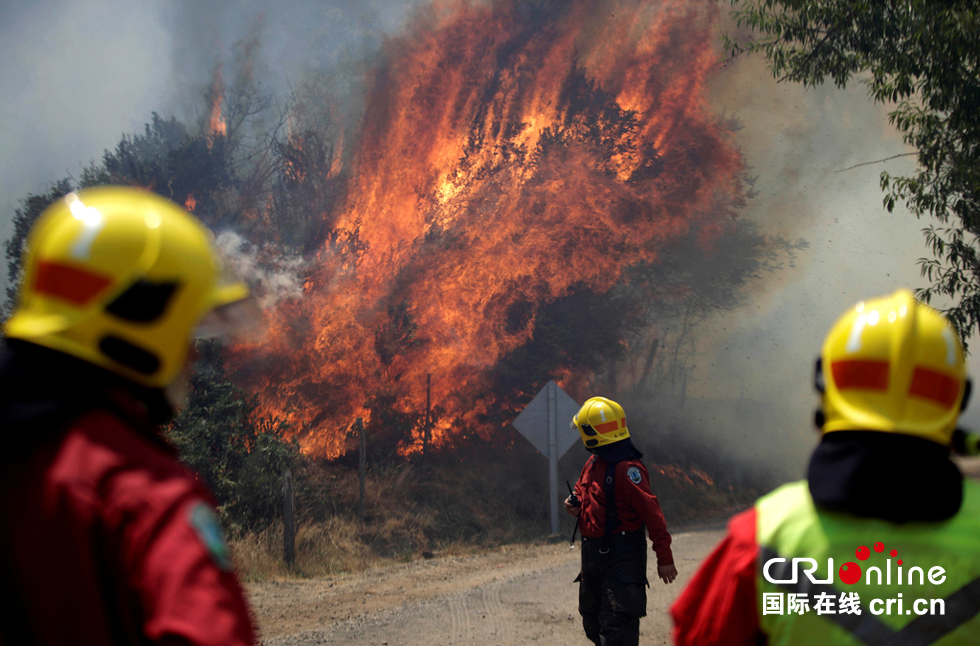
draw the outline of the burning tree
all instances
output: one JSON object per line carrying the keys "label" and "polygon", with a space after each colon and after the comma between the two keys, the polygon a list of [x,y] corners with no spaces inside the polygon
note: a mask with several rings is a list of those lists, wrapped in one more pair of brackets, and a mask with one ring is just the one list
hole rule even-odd
{"label": "burning tree", "polygon": [[[411,437],[418,429],[427,373],[433,373],[443,413],[434,430],[438,442],[466,432],[490,433],[550,375],[582,394],[605,357],[622,355],[626,337],[644,324],[645,306],[616,289],[643,267],[656,266],[674,243],[693,240],[704,249],[733,230],[734,209],[743,191],[743,164],[724,124],[713,117],[704,100],[704,82],[717,60],[711,41],[718,8],[712,2],[663,2],[654,4],[630,0],[601,4],[579,0],[571,2],[498,2],[429,7],[417,15],[406,36],[387,41],[382,62],[373,72],[356,148],[345,171],[346,193],[311,261],[302,296],[267,311],[268,339],[236,348],[234,363],[239,374],[259,395],[264,410],[292,420],[307,450],[328,457],[345,452],[345,427],[357,414],[397,426],[402,452],[414,450]],[[540,355],[544,336],[556,347]]]}
{"label": "burning tree", "polygon": [[[230,377],[258,398],[257,414],[285,421],[309,454],[333,458],[347,451],[347,428],[354,417],[363,415],[381,453],[416,451],[425,422],[426,376],[432,373],[435,402],[431,415],[435,445],[451,446],[460,437],[492,437],[550,377],[580,397],[600,383],[607,392],[648,389],[679,377],[693,322],[719,307],[731,307],[739,287],[765,267],[768,241],[735,222],[747,190],[741,157],[730,141],[732,123],[715,118],[706,104],[704,82],[717,62],[712,43],[718,10],[713,2],[619,0],[612,3],[499,1],[424,7],[403,35],[389,40],[367,78],[363,114],[354,126],[321,94],[306,87],[279,109],[246,78],[226,87],[218,69],[198,131],[155,116],[145,133],[127,138],[82,176],[81,185],[110,182],[142,185],[187,205],[214,228],[238,231],[218,237],[229,252],[245,260],[265,309],[266,335],[234,347],[227,364]],[[261,133],[257,124],[272,114],[272,126]]]}
{"label": "burning tree", "polygon": [[[738,304],[744,283],[776,265],[773,243],[736,218],[751,187],[730,136],[735,124],[714,117],[706,104],[704,84],[717,59],[711,43],[718,10],[709,0],[494,2],[424,7],[403,36],[390,39],[368,75],[362,113],[354,120],[314,83],[279,105],[259,92],[246,74],[226,86],[218,70],[197,126],[155,116],[142,133],[128,136],[81,175],[23,201],[5,251],[15,278],[27,229],[46,205],[73,188],[104,183],[137,184],[184,204],[219,233],[218,242],[247,275],[265,311],[265,334],[224,351],[208,347],[189,407],[171,426],[171,436],[220,495],[229,518],[241,526],[261,524],[277,513],[272,502],[282,468],[308,463],[297,452],[334,459],[347,453],[352,418],[365,417],[376,459],[417,452],[425,428],[431,428],[435,448],[454,449],[453,461],[487,459],[486,447],[506,448],[514,439],[508,421],[552,377],[580,400],[600,389],[629,403],[681,396],[698,320]],[[509,481],[515,492],[530,489],[531,476],[514,466]],[[441,486],[446,499],[457,499],[459,476],[453,472]],[[433,406],[426,412],[426,381],[432,375]],[[513,466],[518,446],[500,461]],[[537,513],[534,501],[524,501],[529,517]]]}

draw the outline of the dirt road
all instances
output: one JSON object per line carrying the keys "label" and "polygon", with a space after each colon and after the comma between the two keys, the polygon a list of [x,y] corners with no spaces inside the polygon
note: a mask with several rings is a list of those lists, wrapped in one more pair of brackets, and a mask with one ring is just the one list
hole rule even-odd
{"label": "dirt road", "polygon": [[[566,542],[525,547],[509,547],[481,555],[461,557],[439,557],[343,577],[251,584],[248,591],[261,628],[263,645],[290,646],[349,644],[388,646],[428,646],[432,644],[458,646],[503,645],[536,642],[553,645],[588,646],[577,611],[577,585],[572,583],[579,570],[578,543],[573,551]],[[655,557],[649,560],[648,616],[641,621],[640,645],[670,644],[667,608],[724,531],[715,529],[674,534],[674,556],[680,575],[669,587],[656,578]]]}
{"label": "dirt road", "polygon": [[[461,557],[444,556],[347,576],[249,585],[249,594],[260,625],[263,644],[270,646],[292,646],[350,644],[382,646],[507,646],[511,644],[538,642],[558,646],[588,646],[577,611],[577,586],[572,583],[579,569],[578,544],[573,551],[566,543],[513,546],[480,555]],[[709,529],[674,533],[673,549],[680,577],[669,587],[656,578],[654,558],[648,564],[648,616],[641,621],[641,646],[670,644],[670,622],[666,610],[701,562],[723,534],[722,526]],[[955,458],[961,469],[970,477],[980,478],[980,458]]]}

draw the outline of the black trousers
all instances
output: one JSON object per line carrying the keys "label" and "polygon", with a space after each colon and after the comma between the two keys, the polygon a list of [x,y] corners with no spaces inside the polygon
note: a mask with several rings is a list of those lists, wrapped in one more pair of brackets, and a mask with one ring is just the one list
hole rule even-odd
{"label": "black trousers", "polygon": [[645,533],[642,528],[634,532],[616,534],[610,542],[608,553],[603,550],[603,539],[582,539],[582,568],[578,579],[580,583],[579,598],[579,609],[587,637],[597,646],[637,646],[639,633],[639,618],[646,615],[646,562],[647,558]]}

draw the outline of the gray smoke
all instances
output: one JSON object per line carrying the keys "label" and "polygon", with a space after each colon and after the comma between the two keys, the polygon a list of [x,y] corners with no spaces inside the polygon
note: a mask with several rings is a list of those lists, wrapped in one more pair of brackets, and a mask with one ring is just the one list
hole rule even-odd
{"label": "gray smoke", "polygon": [[[827,331],[844,311],[863,299],[888,294],[901,287],[913,289],[927,285],[915,261],[929,255],[920,231],[930,223],[917,220],[900,205],[890,214],[882,207],[879,173],[904,174],[914,172],[914,157],[903,157],[883,163],[851,167],[910,151],[887,121],[888,106],[873,105],[860,82],[843,91],[829,85],[806,91],[798,85],[775,82],[760,58],[748,58],[729,65],[714,81],[713,101],[717,109],[736,114],[745,125],[736,138],[757,181],[758,196],[751,201],[744,215],[760,223],[765,231],[789,238],[804,237],[810,247],[798,253],[794,268],[788,268],[756,285],[754,297],[739,311],[718,318],[709,326],[689,393],[696,399],[739,401],[740,419],[723,419],[712,427],[737,455],[783,467],[787,477],[801,477],[808,454],[818,438],[811,421],[818,402],[812,383],[813,365]],[[980,407],[975,406],[964,415],[963,423],[978,428]],[[976,353],[970,358],[971,374],[980,374]]]}
{"label": "gray smoke", "polygon": [[165,27],[160,10],[165,2],[133,3],[120,0],[63,0],[59,2],[0,2],[0,87],[5,95],[0,105],[0,237],[6,239],[10,233],[10,221],[18,201],[28,193],[42,191],[53,182],[68,175],[78,175],[83,165],[119,140],[121,134],[139,129],[154,109],[167,102],[175,89],[171,83],[171,53],[175,45],[174,35]]}
{"label": "gray smoke", "polygon": [[9,238],[14,210],[27,194],[42,192],[61,177],[79,176],[82,168],[118,143],[122,134],[139,132],[155,111],[195,125],[206,114],[205,95],[220,65],[227,84],[251,82],[262,91],[284,97],[312,77],[333,74],[332,91],[356,93],[364,62],[378,50],[384,35],[400,28],[415,0],[246,0],[236,1],[152,0],[136,3],[119,0],[55,0],[41,3],[0,2],[0,81],[4,94],[0,114],[0,239]]}

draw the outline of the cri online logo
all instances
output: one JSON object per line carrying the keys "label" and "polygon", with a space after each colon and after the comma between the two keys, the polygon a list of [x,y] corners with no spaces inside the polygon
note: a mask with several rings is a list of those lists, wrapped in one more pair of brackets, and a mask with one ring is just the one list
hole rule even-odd
{"label": "cri online logo", "polygon": [[[839,577],[842,582],[848,585],[852,585],[856,583],[861,579],[862,571],[861,566],[853,562],[847,562],[842,565],[838,572]],[[861,561],[867,560],[870,556],[870,551],[868,547],[864,546],[859,546],[855,552],[856,558]],[[874,544],[873,548],[876,553],[880,553],[884,551],[885,547],[883,543],[879,541]],[[890,552],[890,556],[897,557],[897,550],[893,549]],[[898,559],[897,564],[902,566],[902,560]]]}
{"label": "cri online logo", "polygon": [[[786,559],[777,557],[768,560],[763,567],[763,574],[766,580],[774,584],[797,584],[799,563],[805,564],[802,570],[813,584],[833,584],[834,558],[828,558],[828,578],[824,580],[817,579],[814,575],[818,567],[817,560],[810,558],[792,558],[791,579],[775,579],[770,573],[770,568],[776,563],[785,563]],[[850,561],[840,566],[838,573],[839,580],[847,585],[853,585],[859,582],[864,572],[858,563]],[[925,574],[920,566],[910,568],[906,576],[901,566],[903,562],[900,558],[897,562],[897,581],[900,585],[904,583],[910,586],[913,582],[913,577],[917,572],[920,585],[924,584]],[[936,566],[928,570],[928,581],[936,586],[942,584],[946,579],[944,567]],[[867,567],[866,582],[870,586],[874,581],[872,574],[876,575],[876,585],[882,585],[882,570],[876,566]],[[866,546],[860,546],[855,551],[856,560],[865,561],[869,559],[872,551]],[[886,563],[885,585],[892,585],[892,562],[889,558]],[[883,553],[886,546],[880,541],[873,544],[874,553]],[[891,557],[898,557],[898,550],[892,549],[889,553]]]}

